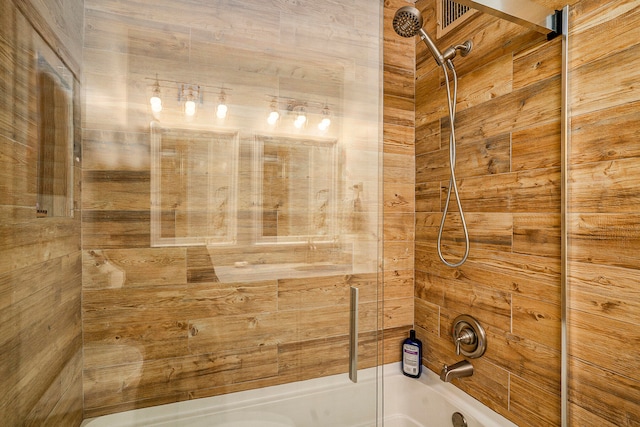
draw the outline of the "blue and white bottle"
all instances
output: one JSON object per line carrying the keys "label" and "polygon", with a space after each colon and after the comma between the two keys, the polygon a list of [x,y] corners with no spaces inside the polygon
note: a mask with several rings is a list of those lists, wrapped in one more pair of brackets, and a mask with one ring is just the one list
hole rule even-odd
{"label": "blue and white bottle", "polygon": [[413,328],[410,332],[410,337],[403,341],[402,350],[402,370],[404,375],[414,378],[418,378],[421,374],[422,362],[421,364],[422,356],[422,342],[416,338],[415,331]]}

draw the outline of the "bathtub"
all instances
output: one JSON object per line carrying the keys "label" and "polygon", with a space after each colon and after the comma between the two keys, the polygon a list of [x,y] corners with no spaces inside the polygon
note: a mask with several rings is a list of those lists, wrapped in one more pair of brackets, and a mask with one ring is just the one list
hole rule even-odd
{"label": "bathtub", "polygon": [[481,404],[452,385],[442,382],[437,375],[424,367],[422,377],[414,380],[401,374],[399,363],[385,365],[381,368],[370,368],[358,372],[358,384],[351,383],[345,374],[259,389],[135,410],[84,420],[82,427],[135,427],[139,426],[190,427],[370,427],[376,426],[375,400],[376,390],[375,377],[382,372],[384,393],[383,415],[384,427],[452,427],[452,415],[457,412],[463,415],[469,427],[515,427],[516,425]]}

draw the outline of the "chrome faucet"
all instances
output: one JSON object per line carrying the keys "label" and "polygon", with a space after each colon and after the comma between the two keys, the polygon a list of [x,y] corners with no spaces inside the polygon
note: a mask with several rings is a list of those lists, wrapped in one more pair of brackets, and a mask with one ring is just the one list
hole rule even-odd
{"label": "chrome faucet", "polygon": [[463,361],[458,362],[453,365],[449,366],[445,364],[442,369],[440,373],[440,379],[445,382],[449,382],[456,378],[468,377],[473,375],[474,369],[471,363],[466,360],[461,360]]}

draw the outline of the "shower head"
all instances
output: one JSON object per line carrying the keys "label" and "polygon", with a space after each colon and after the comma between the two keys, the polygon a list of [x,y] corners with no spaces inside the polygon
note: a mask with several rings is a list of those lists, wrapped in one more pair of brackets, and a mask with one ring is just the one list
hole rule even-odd
{"label": "shower head", "polygon": [[[417,8],[410,6],[404,6],[397,10],[393,20],[393,27],[396,33],[401,37],[410,38],[419,34],[433,56],[437,64],[440,66],[452,60],[456,55],[456,51],[460,50],[462,56],[466,56],[470,51],[472,47],[471,41],[468,41],[461,45],[453,46],[445,50],[444,54],[440,51],[433,41],[422,27],[423,23],[423,19],[421,13]],[[448,66],[452,66],[451,62]]]}
{"label": "shower head", "polygon": [[422,28],[423,20],[421,13],[417,8],[410,6],[405,6],[398,9],[393,20],[393,27],[397,34],[403,37],[409,38],[419,34],[421,38],[425,43],[432,54],[438,65],[442,65],[446,60],[440,51],[432,40]]}
{"label": "shower head", "polygon": [[419,10],[411,6],[404,6],[397,10],[393,20],[393,27],[397,34],[403,37],[408,38],[414,37],[422,27],[423,23],[423,19]]}

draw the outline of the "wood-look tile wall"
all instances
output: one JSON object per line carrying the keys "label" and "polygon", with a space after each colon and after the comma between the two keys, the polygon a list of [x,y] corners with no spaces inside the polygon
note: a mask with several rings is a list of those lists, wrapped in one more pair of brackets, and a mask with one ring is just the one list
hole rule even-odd
{"label": "wood-look tile wall", "polygon": [[638,143],[640,132],[640,89],[637,84],[640,79],[640,4],[636,1],[620,0],[606,3],[590,0],[583,0],[572,9],[570,62],[571,76],[571,141],[569,175],[569,291],[568,316],[569,350],[569,416],[571,425],[626,426],[640,425],[640,284],[640,231],[638,227],[638,194],[640,182],[637,178],[640,162]]}
{"label": "wood-look tile wall", "polygon": [[[468,263],[455,271],[442,267],[434,254],[437,217],[446,183],[446,125],[442,76],[419,43],[415,73],[413,41],[398,38],[388,24],[396,9],[411,1],[385,1],[384,224],[385,337],[384,362],[398,360],[398,344],[411,322],[414,250],[412,241],[416,232],[415,324],[426,345],[425,363],[434,370],[456,359],[448,334],[449,322],[456,313],[470,312],[488,326],[491,351],[476,363],[476,376],[455,383],[522,426],[558,424],[559,215],[558,210],[559,123],[555,114],[557,108],[559,44],[500,21],[477,16],[439,46],[469,37],[476,41],[473,55],[455,61],[462,78],[460,99],[458,173],[472,238],[472,254]],[[637,257],[634,202],[638,128],[637,79],[639,11],[636,2],[580,0],[572,10],[572,142],[570,176],[570,425],[632,426],[639,423],[638,333]],[[300,363],[318,364],[299,342],[286,342],[288,333],[277,328],[280,317],[264,320],[263,342],[281,339],[282,346],[227,353],[214,360],[202,353],[184,357],[186,346],[216,346],[218,341],[198,340],[199,329],[210,327],[211,300],[226,299],[221,310],[241,324],[241,312],[250,305],[253,312],[269,311],[275,302],[276,286],[285,285],[278,297],[299,305],[301,292],[322,291],[337,284],[329,278],[311,283],[266,281],[237,286],[209,285],[214,280],[207,254],[194,248],[140,252],[129,248],[148,247],[148,215],[128,208],[146,200],[147,167],[126,156],[124,164],[143,168],[119,172],[116,187],[125,172],[135,178],[116,192],[144,196],[104,201],[99,191],[87,203],[91,207],[108,205],[118,209],[84,217],[87,230],[119,213],[108,241],[116,241],[113,251],[87,249],[84,255],[87,302],[87,375],[107,385],[99,392],[89,387],[87,398],[109,409],[88,408],[90,414],[208,395],[216,385],[216,393],[298,379]],[[81,415],[79,300],[80,266],[78,221],[29,219],[33,209],[33,136],[25,119],[29,106],[24,74],[34,29],[45,38],[72,70],[80,76],[82,1],[46,3],[17,0],[0,4],[0,42],[3,97],[0,101],[2,152],[2,268],[0,272],[0,306],[3,371],[1,408],[7,424],[78,425]],[[147,150],[147,134],[98,129],[84,132],[90,170],[102,170],[111,157],[98,142],[108,141],[130,153]],[[318,339],[314,351],[324,353],[346,345],[341,337]],[[119,384],[110,379],[112,363],[123,363]],[[232,349],[237,344],[231,327],[220,343]],[[100,66],[100,53],[88,50],[85,61]],[[325,374],[340,371],[335,362],[322,361]],[[460,246],[447,239],[447,253],[459,254]],[[149,289],[158,281],[176,282],[177,286]],[[187,321],[195,310],[206,320],[196,324]],[[123,293],[113,286],[126,280],[133,285]],[[426,1],[417,4],[428,17],[433,5]],[[414,73],[417,80],[417,113],[414,117]],[[160,314],[167,316],[150,324],[144,316]],[[168,371],[177,373],[178,381],[162,381]],[[175,54],[179,36],[165,46]],[[91,350],[99,343],[106,343],[104,354]],[[313,314],[326,314],[327,307],[313,307]],[[251,361],[241,375],[234,367]],[[276,354],[282,355],[281,365],[272,363]],[[414,203],[413,155],[416,150]],[[281,371],[281,379],[263,378]],[[372,281],[370,277],[346,279]],[[434,33],[432,20],[426,29]]]}
{"label": "wood-look tile wall", "polygon": [[[424,49],[419,45],[416,92],[416,300],[415,321],[427,347],[425,363],[437,372],[443,364],[457,360],[449,333],[453,316],[469,312],[486,325],[489,338],[487,354],[473,363],[477,370],[472,378],[455,381],[456,385],[520,425],[543,426],[560,424],[559,198],[560,140],[559,136],[560,40],[546,41],[533,33],[503,21],[479,15],[437,43],[443,46],[469,38],[475,42],[472,55],[455,60],[461,77],[457,125],[459,186],[471,237],[471,254],[468,262],[456,270],[443,267],[437,259],[435,241],[447,180],[447,120],[444,116],[443,78]],[[638,136],[638,42],[639,5],[633,1],[603,2],[586,0],[571,2],[570,69],[571,139],[569,179],[569,425],[635,426],[640,418],[637,345],[639,324],[634,308],[638,308],[635,206],[637,149],[633,148]],[[445,253],[454,258],[462,252],[456,214],[445,234]],[[430,17],[434,2],[422,1],[418,6]],[[562,2],[539,2],[560,9]],[[430,20],[426,29],[433,32],[435,24]]]}
{"label": "wood-look tile wall", "polygon": [[[449,126],[443,73],[421,42],[417,47],[416,95],[416,202],[415,321],[419,337],[425,342],[424,364],[438,373],[443,365],[459,361],[450,332],[453,319],[459,314],[471,314],[486,328],[488,345],[485,355],[472,361],[475,371],[472,377],[453,381],[456,385],[491,408],[522,426],[560,425],[560,91],[561,49],[560,38],[547,42],[546,37],[505,21],[479,13],[436,42],[442,48],[471,39],[474,45],[470,56],[455,58],[459,81],[456,133],[457,140],[456,175],[470,238],[470,256],[459,268],[446,267],[439,260],[436,249],[437,235],[449,180]],[[442,239],[444,256],[451,261],[459,260],[465,247],[454,195]],[[435,1],[418,1],[425,18],[425,30],[435,35]]]}
{"label": "wood-look tile wall", "polygon": [[[83,1],[42,2],[17,0],[0,2],[0,151],[0,391],[0,412],[3,426],[44,425],[79,425],[82,420],[82,362],[80,218],[50,217],[38,218],[36,211],[39,131],[38,104],[38,87],[36,53],[54,52],[76,76],[80,76],[82,19],[83,15]],[[74,204],[79,207],[80,154],[76,151]],[[77,122],[79,129],[79,85],[74,84]]]}
{"label": "wood-look tile wall", "polygon": [[[149,94],[155,73],[181,81],[188,79],[214,85],[223,75],[217,67],[236,70],[234,78],[245,78],[244,87],[255,88],[254,97],[264,97],[281,73],[290,73],[285,83],[294,88],[333,97],[344,89],[335,83],[349,77],[349,99],[343,104],[356,103],[364,85],[352,84],[367,75],[365,68],[379,66],[371,60],[378,54],[377,39],[356,39],[352,24],[378,29],[377,17],[358,15],[356,4],[326,6],[321,2],[245,2],[242,9],[174,1],[156,2],[151,10],[137,2],[86,1],[84,58],[85,108],[83,132],[83,296],[85,417],[135,408],[259,387],[347,371],[348,363],[348,289],[351,284],[360,288],[360,367],[372,366],[382,361],[375,349],[385,353],[385,361],[399,360],[399,340],[413,324],[413,166],[413,103],[414,45],[389,37],[390,26],[385,25],[385,48],[393,52],[385,68],[385,130],[384,217],[385,312],[377,311],[380,279],[375,271],[360,274],[297,278],[268,275],[259,280],[224,281],[219,266],[232,267],[237,260],[267,264],[336,257],[336,246],[317,245],[310,254],[306,244],[291,249],[251,245],[242,221],[253,217],[249,198],[252,178],[242,172],[251,155],[243,146],[249,139],[241,134],[238,210],[238,245],[230,248],[197,246],[151,247],[150,222]],[[333,43],[335,61],[319,61],[328,36],[339,39],[355,36],[354,43],[363,43],[357,55],[346,56],[340,43]],[[361,243],[361,251],[376,253],[376,234]],[[396,337],[386,349],[376,333],[383,320],[386,337]],[[377,162],[380,146],[354,153]],[[374,169],[374,180],[364,181],[364,193],[375,193],[378,177]],[[376,218],[381,202],[364,198]],[[362,165],[354,164],[344,174],[357,177]],[[243,90],[231,87],[230,96],[237,104]],[[390,4],[385,8],[385,21],[396,7]],[[356,137],[375,140],[376,120],[373,133]],[[301,51],[292,53],[288,45],[298,43]],[[334,83],[315,83],[329,76]],[[249,57],[247,47],[258,48]],[[349,144],[367,146],[355,139]],[[163,121],[173,119],[163,111]],[[271,99],[265,98],[265,112]],[[167,94],[166,106],[173,102]]]}

